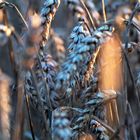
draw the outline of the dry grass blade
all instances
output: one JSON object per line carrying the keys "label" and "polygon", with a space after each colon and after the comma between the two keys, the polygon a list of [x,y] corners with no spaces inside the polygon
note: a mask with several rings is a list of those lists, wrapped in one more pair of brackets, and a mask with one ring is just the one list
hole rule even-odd
{"label": "dry grass blade", "polygon": [[107,20],[105,8],[105,2],[106,1],[102,0],[102,8],[103,12],[104,22],[108,21]]}

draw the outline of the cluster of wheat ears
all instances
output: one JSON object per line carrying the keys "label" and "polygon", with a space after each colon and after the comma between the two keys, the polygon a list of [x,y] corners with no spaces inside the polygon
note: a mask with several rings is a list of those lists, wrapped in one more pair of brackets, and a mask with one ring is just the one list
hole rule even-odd
{"label": "cluster of wheat ears", "polygon": [[[10,66],[13,74],[13,78],[9,77],[1,68],[0,75],[0,140],[90,140],[140,140],[140,123],[139,119],[140,115],[140,69],[139,62],[136,67],[133,60],[140,59],[139,55],[140,27],[139,16],[140,6],[139,2],[135,2],[135,6],[128,2],[126,7],[122,3],[110,8],[112,13],[109,12],[109,7],[107,8],[104,0],[99,1],[94,3],[94,0],[44,0],[44,5],[38,0],[34,5],[41,3],[41,12],[35,12],[33,7],[29,5],[26,10],[28,10],[23,15],[15,4],[2,0],[0,0],[0,49],[8,46],[8,56],[10,60]],[[73,28],[69,37],[65,37],[68,33],[61,37],[53,30],[51,26],[55,16],[61,4],[66,8],[70,18]],[[16,14],[18,19],[21,19],[23,24],[21,33],[17,32],[15,27],[11,24],[9,18],[11,14],[8,9],[12,9]],[[100,11],[97,10],[96,5],[100,5]],[[64,20],[62,16],[59,21]],[[122,9],[116,10],[122,6]],[[0,59],[4,62],[3,58]],[[30,4],[33,2],[30,0]],[[7,41],[9,45],[7,46]]]}

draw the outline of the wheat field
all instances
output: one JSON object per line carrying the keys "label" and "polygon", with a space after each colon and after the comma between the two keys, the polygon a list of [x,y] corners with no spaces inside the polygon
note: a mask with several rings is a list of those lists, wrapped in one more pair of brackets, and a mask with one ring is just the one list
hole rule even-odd
{"label": "wheat field", "polygon": [[132,0],[39,0],[0,0],[0,93],[0,140],[140,140],[140,49],[140,1]]}

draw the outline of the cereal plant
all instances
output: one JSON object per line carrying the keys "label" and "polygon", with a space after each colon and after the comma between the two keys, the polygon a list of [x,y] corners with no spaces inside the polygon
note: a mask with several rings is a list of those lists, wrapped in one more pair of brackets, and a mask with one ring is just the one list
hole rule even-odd
{"label": "cereal plant", "polygon": [[0,93],[0,140],[140,140],[140,83],[140,1],[132,0],[77,0],[0,0]]}

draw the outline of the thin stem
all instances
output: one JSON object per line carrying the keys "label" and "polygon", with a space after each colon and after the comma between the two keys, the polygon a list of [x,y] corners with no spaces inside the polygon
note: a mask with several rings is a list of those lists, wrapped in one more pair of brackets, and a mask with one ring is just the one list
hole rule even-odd
{"label": "thin stem", "polygon": [[107,20],[106,12],[105,8],[105,4],[104,0],[102,0],[102,6],[103,14],[104,22],[108,21]]}
{"label": "thin stem", "polygon": [[90,35],[92,35],[92,31],[91,31],[89,26],[87,22],[85,20],[84,22],[86,26],[88,31],[89,31]]}
{"label": "thin stem", "polygon": [[137,137],[138,139],[137,135],[136,128],[134,121],[135,123],[134,118],[131,107],[129,102],[127,102],[128,108],[128,112],[129,110],[130,116],[131,118],[133,123],[132,124],[132,129],[134,137],[134,140],[138,140]]}
{"label": "thin stem", "polygon": [[28,30],[28,25],[21,13],[15,4],[4,1],[5,2],[1,2],[0,4],[0,8],[4,8],[2,7],[7,6],[11,8],[14,8],[22,20]]}
{"label": "thin stem", "polygon": [[88,9],[83,1],[84,0],[80,0],[81,3],[87,14],[90,22],[94,31],[95,29],[96,31],[96,27],[94,22]]}
{"label": "thin stem", "polygon": [[30,128],[32,136],[32,139],[35,140],[35,136],[33,128],[33,123],[32,122],[30,109],[29,104],[29,99],[27,95],[26,96],[26,91],[25,94],[25,99],[27,110],[28,117],[29,121]]}
{"label": "thin stem", "polygon": [[17,7],[17,6],[12,3],[9,3],[11,6],[12,7],[14,8],[22,20],[28,30],[28,25],[23,16]]}

